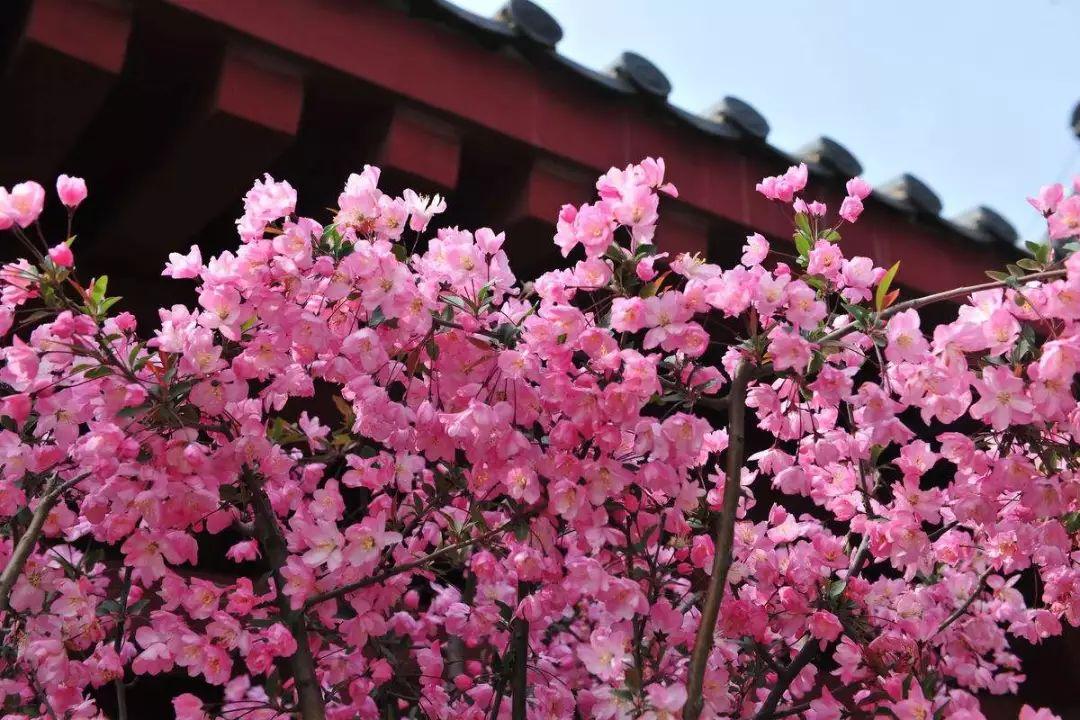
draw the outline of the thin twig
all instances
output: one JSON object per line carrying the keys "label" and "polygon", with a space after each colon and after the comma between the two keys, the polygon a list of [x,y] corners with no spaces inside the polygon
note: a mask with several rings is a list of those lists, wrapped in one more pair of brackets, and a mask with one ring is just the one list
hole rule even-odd
{"label": "thin twig", "polygon": [[414,561],[395,566],[383,572],[310,597],[305,603],[305,609],[326,601],[334,599],[359,589],[383,582],[392,577],[425,565],[445,555],[480,542],[485,541],[504,531],[517,520],[513,519],[494,529],[473,538],[446,546]]}
{"label": "thin twig", "polygon": [[[997,281],[958,288],[912,299],[890,307],[876,314],[875,319],[879,321],[885,320],[894,315],[910,309],[917,309],[931,304],[982,291],[1001,288],[1030,281],[1054,279],[1064,277],[1067,272],[1063,269],[1055,269],[1012,278],[1007,281]],[[820,346],[834,343],[847,335],[860,329],[856,323],[852,322],[845,326],[820,338],[817,342]]]}
{"label": "thin twig", "polygon": [[[124,578],[121,593],[121,609],[117,624],[117,633],[114,644],[114,648],[119,657],[122,651],[131,583],[131,566],[126,566],[124,570]],[[126,690],[123,667],[121,673],[114,681],[118,710],[118,720],[127,720],[128,716]]]}
{"label": "thin twig", "polygon": [[964,603],[954,610],[940,625],[931,636],[932,638],[940,634],[964,615],[984,589],[987,579],[991,572],[992,568],[987,568],[980,576],[975,587],[970,596],[966,599]]}

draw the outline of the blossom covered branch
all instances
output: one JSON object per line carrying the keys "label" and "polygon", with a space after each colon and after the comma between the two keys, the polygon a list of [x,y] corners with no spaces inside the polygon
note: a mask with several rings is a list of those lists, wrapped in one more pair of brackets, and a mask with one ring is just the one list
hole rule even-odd
{"label": "blossom covered branch", "polygon": [[[554,240],[567,262],[525,284],[514,275],[501,232],[433,226],[446,202],[412,193],[386,194],[373,166],[349,176],[330,217],[300,217],[295,188],[267,176],[246,195],[237,248],[205,260],[199,247],[170,255],[164,275],[194,283],[197,303],[162,308],[155,328],[143,328],[108,291],[107,278],[80,279],[70,229],[87,185],[64,175],[56,185],[69,224],[54,242],[40,219],[47,193],[33,181],[0,190],[0,223],[25,257],[0,268],[0,693],[6,718],[141,717],[145,678],[186,676],[187,690],[170,698],[179,720],[450,718],[456,720],[742,718],[981,718],[981,696],[1016,692],[1025,677],[1013,642],[1038,643],[1080,623],[1080,415],[1075,378],[1080,359],[1080,196],[1051,185],[1031,202],[1046,219],[1050,241],[981,285],[901,300],[901,270],[845,253],[842,232],[859,217],[870,186],[854,177],[835,219],[812,195],[804,165],[760,182],[758,190],[792,215],[792,239],[750,236],[733,268],[664,250],[660,205],[678,192],[652,158],[599,177],[596,201],[560,211]],[[956,318],[930,327],[921,309],[955,300]],[[1053,716],[1025,706],[1023,720]]]}

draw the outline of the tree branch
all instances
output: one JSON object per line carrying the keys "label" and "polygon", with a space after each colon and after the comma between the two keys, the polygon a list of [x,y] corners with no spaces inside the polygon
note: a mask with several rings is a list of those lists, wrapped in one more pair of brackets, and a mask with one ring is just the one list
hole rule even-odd
{"label": "tree branch", "polygon": [[[776,711],[784,694],[804,667],[816,658],[819,653],[820,648],[811,637],[807,637],[806,643],[797,655],[777,674],[777,678],[759,711],[754,715],[754,720],[772,720],[802,711],[797,709],[803,705],[798,705],[785,711]],[[850,562],[847,575],[847,580],[860,573],[869,557],[869,535],[864,535]]]}
{"label": "tree branch", "polygon": [[252,472],[244,471],[241,476],[251,497],[251,505],[254,516],[256,533],[265,552],[272,569],[277,589],[276,602],[297,644],[297,651],[288,659],[298,698],[299,716],[303,720],[325,720],[325,706],[321,688],[315,670],[315,664],[308,640],[304,614],[292,611],[288,599],[281,591],[285,584],[279,570],[287,563],[288,551],[274,511],[260,482]]}
{"label": "tree branch", "polygon": [[338,598],[344,595],[362,588],[377,584],[397,575],[425,565],[445,555],[480,542],[485,541],[504,531],[517,520],[513,519],[494,529],[473,538],[446,546],[414,561],[395,566],[383,572],[310,597],[305,603],[304,608],[307,609],[322,602]]}
{"label": "tree branch", "polygon": [[684,720],[698,720],[704,706],[703,685],[706,665],[714,643],[715,627],[732,559],[733,541],[739,495],[741,490],[741,474],[745,450],[745,422],[747,386],[755,374],[755,367],[744,359],[735,373],[728,397],[728,432],[729,444],[727,450],[726,474],[721,512],[715,521],[714,557],[710,582],[702,609],[702,614],[692,653],[687,683],[688,697],[684,711]]}
{"label": "tree branch", "polygon": [[[895,305],[876,314],[876,320],[885,320],[894,315],[910,309],[918,309],[924,306],[982,291],[1006,287],[1013,283],[1021,283],[1030,281],[1055,279],[1066,276],[1065,269],[1054,269],[1012,278],[1009,282],[1003,281],[996,281],[958,288],[912,299]],[[849,334],[858,330],[858,326],[853,322],[821,338],[816,342],[821,346],[834,343]]]}
{"label": "tree branch", "polygon": [[980,576],[970,596],[946,618],[930,637],[932,638],[941,633],[963,616],[981,593],[986,584],[986,581],[991,572],[991,568],[987,568]]}
{"label": "tree branch", "polygon": [[818,647],[813,638],[807,637],[804,645],[795,658],[790,661],[778,675],[777,679],[761,707],[754,716],[755,720],[763,720],[774,717],[778,705],[784,694],[801,671],[808,664],[817,656]]}
{"label": "tree branch", "polygon": [[[117,635],[114,642],[114,649],[120,656],[123,645],[131,583],[131,566],[126,566],[124,570],[124,578],[122,585],[120,602],[121,606],[120,615],[117,622]],[[124,682],[124,672],[121,668],[121,675],[114,679],[118,710],[117,720],[128,720],[126,689]]]}
{"label": "tree branch", "polygon": [[[527,667],[529,647],[529,623],[522,617],[513,617],[511,624],[511,641],[514,660],[511,680],[512,702],[511,720],[527,720]],[[524,597],[525,585],[519,582],[519,597]]]}
{"label": "tree branch", "polygon": [[775,711],[767,717],[760,719],[763,720],[776,720],[805,712],[811,708],[811,703],[805,702],[787,708]]}
{"label": "tree branch", "polygon": [[21,537],[0,577],[0,612],[6,612],[9,608],[10,595],[14,585],[22,571],[29,556],[38,542],[45,523],[51,511],[64,492],[85,478],[85,474],[59,484],[54,480],[41,498],[28,527]]}

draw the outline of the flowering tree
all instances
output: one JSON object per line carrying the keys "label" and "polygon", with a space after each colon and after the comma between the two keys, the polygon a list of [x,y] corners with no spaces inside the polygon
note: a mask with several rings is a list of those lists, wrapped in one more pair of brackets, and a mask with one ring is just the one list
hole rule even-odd
{"label": "flowering tree", "polygon": [[[700,718],[981,718],[976,693],[1013,693],[1023,678],[1009,638],[1038,642],[1080,622],[1078,407],[1074,379],[1080,358],[1080,256],[1047,244],[982,285],[899,302],[892,269],[842,253],[841,226],[856,221],[870,187],[855,178],[834,224],[821,203],[804,201],[805,166],[763,181],[757,190],[793,211],[795,256],[785,257],[753,234],[738,267],[724,268],[653,245],[660,196],[677,194],[658,159],[602,175],[596,203],[561,210],[555,242],[578,261],[522,286],[511,271],[500,233],[427,228],[442,200],[382,194],[376,167],[349,177],[329,224],[296,215],[294,188],[268,177],[250,190],[237,225],[242,245],[204,263],[198,248],[170,256],[165,275],[195,281],[199,306],[161,309],[159,328],[141,335],[131,314],[114,314],[105,279],[77,280],[70,239],[50,244],[38,221],[46,194],[35,182],[0,191],[0,225],[21,242],[27,256],[0,271],[0,328],[6,338],[0,375],[0,634],[0,693],[5,718],[103,718],[98,702],[129,718],[128,688],[146,676],[186,672],[202,689],[172,699],[180,720],[300,718]],[[1054,185],[1034,199],[1055,242],[1080,233],[1080,199]],[[962,303],[953,322],[921,328],[920,307],[949,300]],[[206,546],[225,537],[236,574],[205,572]],[[83,181],[61,176],[56,189],[70,215],[87,194]],[[1025,706],[1022,718],[1053,717]]]}

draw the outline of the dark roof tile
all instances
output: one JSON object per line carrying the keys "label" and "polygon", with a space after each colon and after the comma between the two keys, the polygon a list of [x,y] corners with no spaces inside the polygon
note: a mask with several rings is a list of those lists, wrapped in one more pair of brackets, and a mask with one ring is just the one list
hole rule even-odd
{"label": "dark roof tile", "polygon": [[924,213],[930,215],[939,215],[942,209],[942,202],[934,191],[915,176],[905,173],[874,189],[877,197],[886,201],[892,201],[901,208],[913,212]]}
{"label": "dark roof tile", "polygon": [[1018,238],[1017,231],[1005,218],[995,211],[985,206],[978,206],[968,210],[953,218],[953,225],[968,231],[968,235],[979,242],[1000,242],[1015,245]]}
{"label": "dark roof tile", "polygon": [[855,156],[843,146],[830,138],[822,136],[801,148],[795,153],[796,157],[814,166],[816,170],[838,175],[844,178],[854,177],[862,173],[863,168]]}
{"label": "dark roof tile", "polygon": [[640,92],[665,101],[672,89],[671,83],[663,72],[659,68],[646,58],[633,52],[624,52],[616,62],[613,69],[616,75],[624,78]]}
{"label": "dark roof tile", "polygon": [[749,104],[735,97],[727,96],[707,111],[706,115],[711,118],[721,120],[737,127],[746,135],[759,140],[765,140],[770,132],[770,127],[765,117]]}
{"label": "dark roof tile", "polygon": [[530,0],[511,0],[498,13],[497,18],[509,24],[512,29],[528,40],[539,45],[553,50],[563,36],[562,28],[554,17],[538,5]]}

